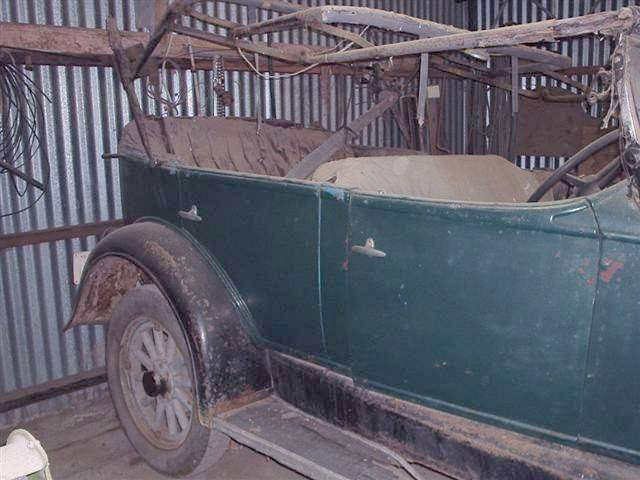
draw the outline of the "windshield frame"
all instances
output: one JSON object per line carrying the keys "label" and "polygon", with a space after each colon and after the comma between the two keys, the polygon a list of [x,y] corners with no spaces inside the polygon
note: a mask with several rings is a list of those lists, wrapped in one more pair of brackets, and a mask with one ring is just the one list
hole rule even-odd
{"label": "windshield frame", "polygon": [[634,32],[619,35],[619,44],[613,55],[613,72],[615,85],[619,95],[621,139],[624,162],[634,175],[637,185],[640,178],[640,113],[640,57],[640,34]]}

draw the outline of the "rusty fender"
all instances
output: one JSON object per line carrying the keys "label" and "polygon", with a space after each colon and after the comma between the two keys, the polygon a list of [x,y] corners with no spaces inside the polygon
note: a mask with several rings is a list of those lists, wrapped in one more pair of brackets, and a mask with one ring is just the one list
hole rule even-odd
{"label": "rusty fender", "polygon": [[217,262],[187,234],[172,226],[156,221],[147,219],[114,231],[101,240],[89,257],[83,275],[72,318],[65,330],[79,325],[108,323],[111,312],[124,293],[143,283],[153,283],[158,286],[172,306],[181,325],[189,346],[197,388],[200,423],[210,426],[212,417],[229,404],[238,405],[255,398],[258,393],[269,388],[271,381],[266,366],[265,354],[258,344],[257,337],[249,311],[229,278]]}

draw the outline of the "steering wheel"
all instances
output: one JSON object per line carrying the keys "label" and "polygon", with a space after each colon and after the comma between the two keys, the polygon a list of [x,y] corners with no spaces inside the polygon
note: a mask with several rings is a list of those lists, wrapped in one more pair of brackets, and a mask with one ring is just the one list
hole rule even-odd
{"label": "steering wheel", "polygon": [[575,169],[594,154],[606,147],[614,143],[619,141],[620,131],[616,129],[600,137],[580,150],[571,157],[539,186],[532,194],[526,202],[537,202],[557,183],[561,181],[566,183],[574,189],[573,196],[582,196],[604,188],[616,178],[622,167],[622,163],[620,157],[618,156],[595,174],[580,178],[569,173]]}

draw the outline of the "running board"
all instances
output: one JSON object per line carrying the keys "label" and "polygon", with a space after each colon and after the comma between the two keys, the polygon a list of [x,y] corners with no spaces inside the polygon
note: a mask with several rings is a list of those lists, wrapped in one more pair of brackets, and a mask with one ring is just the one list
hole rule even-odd
{"label": "running board", "polygon": [[529,436],[413,403],[362,387],[346,376],[301,359],[272,351],[269,356],[275,394],[281,399],[315,417],[383,443],[413,462],[417,462],[457,479],[470,480],[565,480],[569,479],[596,480],[640,480],[640,466]]}
{"label": "running board", "polygon": [[216,417],[213,422],[213,427],[239,443],[249,447],[269,457],[295,471],[313,480],[445,480],[449,478],[413,465],[388,448],[299,411],[275,396],[270,396],[264,399]]}

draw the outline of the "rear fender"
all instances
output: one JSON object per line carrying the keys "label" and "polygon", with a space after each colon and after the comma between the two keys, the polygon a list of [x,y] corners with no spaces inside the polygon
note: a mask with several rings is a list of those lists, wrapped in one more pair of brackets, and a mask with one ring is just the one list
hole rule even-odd
{"label": "rear fender", "polygon": [[259,340],[247,307],[221,266],[191,238],[172,226],[154,221],[145,220],[116,230],[100,241],[89,257],[82,278],[72,319],[65,329],[88,324],[107,324],[114,307],[126,292],[142,284],[153,283],[162,291],[176,313],[188,343],[194,374],[198,385],[197,392],[201,424],[209,425],[216,413],[251,400],[270,387],[271,382],[266,366],[265,354],[258,344]]}

